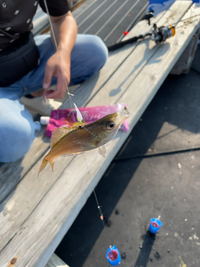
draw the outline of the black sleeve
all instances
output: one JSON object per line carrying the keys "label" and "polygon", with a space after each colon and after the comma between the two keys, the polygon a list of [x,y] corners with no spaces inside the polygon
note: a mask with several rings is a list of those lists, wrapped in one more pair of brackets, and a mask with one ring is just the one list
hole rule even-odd
{"label": "black sleeve", "polygon": [[[49,12],[50,15],[53,16],[61,16],[65,14],[69,11],[70,11],[70,7],[68,1],[69,0],[46,0],[47,5]],[[40,0],[39,3],[42,9],[45,13],[47,13],[44,2],[44,0]]]}

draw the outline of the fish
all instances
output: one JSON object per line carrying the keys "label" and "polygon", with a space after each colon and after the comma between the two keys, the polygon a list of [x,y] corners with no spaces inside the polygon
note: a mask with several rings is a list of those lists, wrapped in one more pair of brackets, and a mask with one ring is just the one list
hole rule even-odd
{"label": "fish", "polygon": [[88,124],[83,124],[79,123],[74,125],[71,127],[62,126],[56,129],[52,133],[50,145],[50,150],[47,155],[43,159],[39,171],[38,175],[44,169],[48,162],[51,166],[53,172],[54,163],[57,157],[62,156],[72,156],[80,154],[98,148],[99,154],[105,157],[106,153],[106,149],[104,145],[112,139],[117,133],[122,124],[128,117],[129,113],[126,107],[124,108],[114,113],[109,114],[98,120],[92,123]]}

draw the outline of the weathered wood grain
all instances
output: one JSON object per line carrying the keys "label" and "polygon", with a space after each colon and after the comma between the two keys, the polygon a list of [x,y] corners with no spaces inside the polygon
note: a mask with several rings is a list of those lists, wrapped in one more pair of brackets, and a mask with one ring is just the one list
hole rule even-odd
{"label": "weathered wood grain", "polygon": [[[26,154],[24,158],[20,159],[15,162],[11,163],[7,163],[0,167],[0,203],[4,200],[17,185],[26,174],[49,148],[49,138],[45,136],[45,131],[46,127],[43,126],[41,130],[38,134],[38,136],[34,141],[29,152]],[[77,87],[78,86],[70,86],[69,89],[70,93],[73,93]],[[67,98],[67,93],[64,97],[65,101]]]}
{"label": "weathered wood grain", "polygon": [[[120,100],[121,102],[121,97],[129,87],[140,74],[143,73],[143,69],[147,63],[161,47],[166,47],[166,49],[170,49],[169,43],[167,42],[161,45],[156,45],[154,41],[148,39],[141,42],[134,50],[124,62],[115,72],[109,80],[103,87],[89,103],[90,106],[96,105],[97,102],[100,105],[107,104],[111,104],[115,103]],[[177,1],[168,11],[165,16],[162,17],[158,22],[158,27],[164,25],[172,24],[181,19],[181,18],[185,13],[190,6],[192,2],[181,2]],[[161,60],[160,55],[155,60],[158,65],[162,68]],[[133,86],[131,95],[129,96],[134,98],[136,89]],[[179,13],[174,11],[179,10]],[[172,41],[176,39],[171,38]],[[134,83],[135,87],[137,85]]]}
{"label": "weathered wood grain", "polygon": [[[31,212],[62,173],[64,168],[66,168],[71,159],[71,158],[65,159],[61,158],[56,161],[54,174],[45,171],[42,175],[42,179],[37,180],[37,175],[41,162],[37,162],[34,167],[34,168],[29,171],[22,183],[19,184],[15,191],[10,194],[7,198],[0,206],[0,210],[3,210],[2,215],[7,214],[9,211],[10,216],[7,216],[0,221],[0,225],[7,225],[7,227],[0,230],[0,238],[2,234],[2,246],[0,243],[0,251],[2,247],[4,247],[7,241],[14,236],[19,226],[24,222],[26,218]],[[115,94],[115,98],[110,96],[106,99],[103,95],[107,95],[111,91],[112,87],[123,82],[123,81],[127,79],[127,73],[126,69],[131,65],[135,66],[139,64],[136,59],[139,55],[139,62],[140,60],[140,55],[142,58],[145,50],[146,50],[146,46],[140,45],[135,53],[128,53],[131,54],[132,59],[124,62],[119,69],[120,71],[103,87],[103,94],[102,94],[101,90],[98,94],[94,94],[94,97],[90,105],[98,105],[98,101],[105,105],[105,101],[116,100],[120,97]],[[86,104],[87,98],[84,99],[86,92],[90,91],[93,87],[92,83],[94,76],[91,80],[86,82],[79,87],[75,96],[73,99],[77,105],[82,106]],[[44,136],[43,140],[39,139],[35,140],[34,148],[37,149],[39,147],[48,149],[49,143],[48,145],[48,138]],[[7,184],[7,189],[1,193],[4,194],[8,191],[10,184],[13,185],[16,172],[10,174],[10,176],[3,180],[4,188]],[[98,88],[101,88],[102,84],[101,83],[105,80],[104,73],[106,72],[102,72],[101,79],[97,80],[95,89],[98,93]],[[121,61],[121,55],[119,52],[109,64],[113,63],[115,68],[116,63]],[[31,151],[28,153],[30,157],[25,157],[25,163],[28,165],[30,158],[34,159],[34,155],[35,151],[30,155]],[[110,65],[106,74],[107,76],[110,69],[114,69],[112,65]],[[10,211],[10,203],[15,203],[15,204]],[[65,102],[68,107],[70,106],[69,100]],[[126,52],[126,57],[127,57],[127,50],[121,50]],[[102,96],[100,101],[99,93]],[[129,46],[128,50],[133,50]],[[47,140],[47,142],[43,144],[44,140]],[[57,164],[59,164],[59,168],[56,168]],[[127,80],[131,81],[131,77]],[[40,142],[42,146],[38,146]],[[49,183],[45,183],[47,179]],[[23,193],[27,191],[27,195]],[[36,194],[37,198],[33,198]],[[27,201],[23,201],[25,197]],[[18,215],[20,210],[20,217]],[[153,41],[151,45],[154,45]],[[21,209],[22,205],[24,209]],[[84,94],[82,93],[84,89]],[[185,11],[183,11],[183,15]]]}
{"label": "weathered wood grain", "polygon": [[87,10],[90,6],[94,4],[97,0],[87,0],[87,2],[84,2],[81,6],[80,4],[79,8],[73,11],[73,15],[75,19],[76,19]]}
{"label": "weathered wood grain", "polygon": [[[16,233],[11,242],[5,247],[0,255],[2,267],[6,266],[10,258],[19,255],[16,266],[44,266],[49,256],[53,252],[68,229],[103,174],[105,170],[129,134],[120,132],[117,138],[107,144],[107,155],[105,159],[96,154],[96,150],[85,154],[86,160],[90,172],[89,176],[83,156],[79,156],[75,157],[54,184],[49,188],[44,197],[26,221],[16,228]],[[132,81],[129,81],[129,85],[121,96],[117,99],[126,103],[130,112],[130,117],[129,121],[131,130],[153,97],[166,76],[177,59],[180,55],[199,26],[199,22],[195,19],[195,21],[189,23],[185,26],[180,22],[176,37],[168,40],[168,45],[161,45],[158,49],[152,56],[143,68],[142,72]],[[24,193],[28,189],[35,187],[44,188],[49,180],[53,179],[47,169],[48,180],[42,177],[37,181],[35,175],[34,169],[32,169],[26,178],[32,176],[38,184],[31,183],[23,184],[26,179],[20,184],[16,190],[17,194]],[[6,209],[1,213],[5,212],[3,220],[5,225],[12,228],[11,219],[13,212],[20,212],[25,206],[20,206],[19,197],[16,199],[14,194],[10,201],[9,205],[5,205]],[[192,9],[187,13],[185,17],[200,14],[199,9]],[[104,99],[99,99],[98,95],[90,102],[95,103],[96,97],[96,104]],[[161,64],[158,64],[157,59],[161,59]],[[60,167],[61,160],[59,158],[58,162]],[[0,231],[0,241],[2,236]],[[51,197],[55,196],[56,200]],[[33,235],[35,242],[32,240]],[[37,199],[37,192],[35,197]]]}
{"label": "weathered wood grain", "polygon": [[[0,169],[0,204],[18,184],[21,180],[41,157],[45,154],[49,147],[49,138],[45,136],[45,128],[44,126],[36,139],[35,139],[31,148],[25,157],[13,163],[8,163],[3,165]],[[75,96],[73,99],[77,106],[84,106],[88,105],[89,101],[93,98],[109,79],[114,73],[123,63],[134,50],[137,47],[138,43],[129,45],[119,51],[111,53],[106,64],[100,72],[92,77],[90,80],[86,81],[77,88],[75,92]],[[140,34],[141,30],[144,32],[147,30],[150,30],[150,26],[146,25],[146,22],[142,22],[130,32],[130,35],[136,35]],[[71,108],[71,104],[68,98],[63,104],[60,108]],[[158,22],[162,16],[158,16],[158,17],[152,20],[152,22]],[[71,89],[70,87],[70,92],[72,92]]]}
{"label": "weathered wood grain", "polygon": [[48,262],[45,267],[70,267],[64,263],[56,254],[53,254]]}
{"label": "weathered wood grain", "polygon": [[[34,141],[28,153],[21,159],[15,162],[11,163],[7,163],[0,167],[0,204],[17,185],[21,180],[33,166],[44,154],[48,150],[49,146],[49,138],[45,136],[45,127],[42,127],[42,129],[38,135],[38,136]],[[94,95],[100,88],[102,84],[103,84],[115,70],[115,67],[113,70],[110,65],[112,60],[117,61],[115,65],[117,69],[117,62],[120,66],[122,60],[127,56],[126,51],[121,53],[122,57],[119,56],[119,59],[114,57],[110,56],[106,65],[99,74],[95,75],[91,80],[91,84],[88,91],[87,89],[88,82],[82,84],[75,95],[81,94],[82,98],[80,97],[82,104],[83,102],[87,103]],[[71,108],[71,104],[69,100],[66,100],[60,108]],[[73,99],[73,100],[78,106],[82,106],[79,102]],[[100,76],[100,79],[97,78]]]}

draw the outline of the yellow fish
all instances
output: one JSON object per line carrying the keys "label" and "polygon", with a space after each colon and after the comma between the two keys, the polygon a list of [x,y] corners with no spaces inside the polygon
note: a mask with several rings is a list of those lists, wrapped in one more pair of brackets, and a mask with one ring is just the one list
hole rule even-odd
{"label": "yellow fish", "polygon": [[42,163],[40,167],[39,173],[43,170],[48,162],[49,162],[53,170],[54,163],[56,158],[61,155],[66,156],[70,156],[80,154],[86,151],[98,148],[100,154],[105,157],[106,150],[103,145],[110,141],[114,137],[118,131],[121,125],[127,118],[129,114],[128,110],[124,107],[123,109],[112,114],[110,114],[92,123],[85,125],[78,125],[71,127],[61,127],[56,129],[52,134],[51,141],[50,145],[51,149],[47,155],[43,159]]}

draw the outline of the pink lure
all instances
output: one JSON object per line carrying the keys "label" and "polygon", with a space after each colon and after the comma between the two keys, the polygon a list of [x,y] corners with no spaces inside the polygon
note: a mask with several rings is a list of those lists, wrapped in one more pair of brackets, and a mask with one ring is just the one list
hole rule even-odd
{"label": "pink lure", "polygon": [[[51,113],[51,117],[47,126],[46,131],[46,136],[51,137],[52,133],[56,127],[57,128],[58,128],[64,125],[68,126],[70,127],[74,125],[74,123],[78,122],[77,116],[77,112],[75,108],[71,109],[67,109],[53,110]],[[82,107],[78,108],[86,124],[91,123],[102,118],[103,117],[109,114],[114,113],[119,110],[123,109],[126,105],[127,104],[116,104],[114,105],[103,106],[89,107]],[[129,129],[128,120],[125,120],[121,127],[122,132],[123,131],[129,131]]]}

